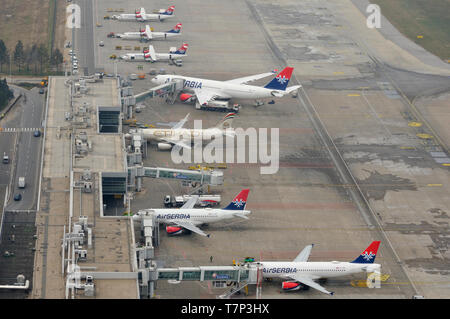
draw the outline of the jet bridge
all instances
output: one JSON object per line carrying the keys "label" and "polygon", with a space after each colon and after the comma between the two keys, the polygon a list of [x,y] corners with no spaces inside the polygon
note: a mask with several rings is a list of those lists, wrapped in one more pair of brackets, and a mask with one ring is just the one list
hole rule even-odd
{"label": "jet bridge", "polygon": [[125,118],[132,118],[132,107],[148,98],[161,97],[166,97],[166,102],[173,104],[179,92],[183,89],[184,85],[184,79],[173,79],[172,81],[163,84],[152,88],[136,95],[133,95],[133,92],[130,81],[123,81],[121,89],[121,101],[123,112]]}
{"label": "jet bridge", "polygon": [[152,296],[153,292],[154,282],[158,280],[167,280],[171,283],[178,284],[183,281],[212,281],[214,287],[220,288],[224,288],[231,285],[231,289],[217,298],[228,298],[248,285],[252,284],[257,286],[262,281],[261,266],[257,263],[248,263],[237,266],[208,266],[190,267],[164,268],[152,267],[143,269],[139,269],[139,284],[141,293],[141,297],[146,296]]}
{"label": "jet bridge", "polygon": [[184,185],[196,187],[204,185],[215,186],[223,185],[223,172],[216,170],[207,171],[203,170],[198,171],[166,168],[134,166],[135,167],[128,167],[128,173],[130,185],[136,185],[136,190],[140,192],[141,184],[140,178],[144,177],[159,178],[164,178],[180,180],[182,181]]}
{"label": "jet bridge", "polygon": [[150,89],[134,96],[136,104],[148,98],[159,97],[171,97],[173,101],[178,92],[182,90],[184,85],[184,79],[175,79],[169,82]]}

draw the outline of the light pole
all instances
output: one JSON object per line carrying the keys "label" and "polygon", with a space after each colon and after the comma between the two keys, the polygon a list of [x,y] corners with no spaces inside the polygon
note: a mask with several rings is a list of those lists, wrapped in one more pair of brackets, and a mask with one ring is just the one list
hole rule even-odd
{"label": "light pole", "polygon": [[12,73],[11,69],[12,61],[12,57],[10,54],[9,58],[10,56],[9,70],[10,70],[9,74],[10,72],[10,83],[12,83]]}

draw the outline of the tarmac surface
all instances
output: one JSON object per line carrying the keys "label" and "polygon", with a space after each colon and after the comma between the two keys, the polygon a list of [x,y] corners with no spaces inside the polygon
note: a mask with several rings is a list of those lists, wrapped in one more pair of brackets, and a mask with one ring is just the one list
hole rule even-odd
{"label": "tarmac surface", "polygon": [[[168,72],[222,80],[263,72],[288,65],[295,67],[295,77],[304,87],[297,100],[287,97],[257,108],[251,106],[252,101],[235,101],[244,105],[234,123],[234,127],[280,127],[280,169],[276,175],[260,175],[258,165],[229,164],[225,172],[225,185],[221,188],[212,188],[210,192],[222,194],[224,206],[243,188],[251,188],[247,207],[253,211],[250,222],[238,220],[204,227],[211,233],[211,238],[196,236],[169,237],[162,232],[161,245],[157,251],[158,260],[167,267],[209,265],[209,256],[214,256],[213,264],[226,265],[250,255],[267,260],[291,260],[307,244],[316,243],[310,260],[350,260],[359,254],[371,240],[383,240],[377,260],[390,278],[380,289],[365,290],[351,286],[351,280],[364,279],[364,274],[327,281],[324,287],[332,287],[338,298],[408,298],[417,293],[428,297],[448,295],[448,274],[438,266],[439,260],[448,266],[445,256],[434,255],[445,246],[436,241],[446,234],[446,224],[436,224],[427,211],[437,205],[444,212],[450,206],[445,192],[446,178],[435,179],[449,171],[431,158],[415,127],[407,125],[414,121],[425,123],[424,119],[411,103],[412,98],[431,91],[442,92],[448,90],[449,83],[444,70],[441,75],[417,74],[421,69],[436,73],[435,65],[417,65],[406,70],[394,68],[396,51],[412,60],[418,58],[401,48],[380,50],[384,43],[363,43],[360,38],[366,33],[365,18],[349,0],[338,4],[321,1],[302,3],[284,0],[276,4],[266,1],[233,1],[225,3],[202,3],[193,0],[188,5],[175,3],[175,21],[149,24],[157,30],[169,29],[173,23],[183,22],[182,41],[189,43],[188,56],[183,59],[183,67],[179,68],[162,63],[153,64],[117,62],[118,73],[125,75],[163,68]],[[171,106],[157,99],[146,101],[144,110],[136,116],[139,122],[150,124],[179,121],[189,112],[192,119],[203,119],[203,127],[211,127],[223,116],[219,113],[199,111],[178,102]],[[104,20],[96,32],[98,41],[104,36],[105,46],[96,50],[96,59],[106,72],[114,72],[114,65],[108,56],[124,53],[113,48],[126,42],[118,39],[106,39],[106,33],[131,31],[145,24]],[[176,182],[149,180],[144,181],[144,189],[132,202],[132,210],[161,207],[164,194],[179,195],[190,191]],[[159,281],[156,294],[163,298],[213,298],[221,292],[205,283],[182,283],[176,286]],[[312,290],[295,294],[280,293],[280,280],[263,284],[263,298],[330,298]],[[157,151],[155,145],[150,145],[145,165],[187,168],[190,164],[174,165],[168,152]],[[105,7],[97,3],[97,20],[107,14],[107,8],[124,8],[119,3],[109,2]],[[177,40],[153,42],[157,52],[178,44]],[[148,80],[133,81],[135,94],[151,86]],[[428,218],[434,235],[430,236],[425,233],[431,227],[422,227],[424,218]],[[415,234],[405,233],[408,223],[417,223]],[[357,29],[346,22],[357,12]],[[447,146],[435,138],[433,146],[445,151]],[[423,135],[434,129],[430,125],[422,124]],[[410,201],[397,202],[406,195]],[[416,212],[405,215],[398,210]],[[405,250],[405,240],[412,246]],[[124,9],[139,7],[138,3]],[[185,126],[192,127],[192,120]],[[427,178],[421,177],[425,170]],[[441,186],[428,186],[437,183]]]}
{"label": "tarmac surface", "polygon": [[[80,65],[88,73],[102,69],[107,73],[117,72],[125,77],[134,73],[146,73],[146,79],[133,81],[134,94],[151,87],[149,71],[163,69],[169,73],[224,80],[280,69],[288,65],[296,68],[290,84],[302,83],[298,98],[285,97],[255,108],[252,101],[234,101],[244,106],[233,123],[233,127],[280,128],[279,138],[280,168],[275,175],[260,175],[260,164],[226,164],[223,187],[211,187],[210,192],[221,195],[223,207],[243,188],[251,188],[247,206],[252,212],[249,220],[236,220],[204,226],[211,238],[194,235],[171,237],[161,230],[161,243],[154,254],[162,267],[213,265],[229,265],[250,255],[259,260],[292,260],[305,245],[315,243],[310,261],[353,260],[374,240],[382,241],[376,261],[382,265],[382,273],[391,276],[377,289],[354,287],[355,281],[367,279],[365,274],[336,278],[323,283],[324,287],[336,293],[330,297],[312,289],[293,293],[281,293],[281,279],[263,283],[262,292],[264,298],[410,298],[417,294],[430,298],[449,298],[450,264],[448,248],[449,166],[450,113],[448,109],[450,81],[448,65],[414,46],[387,23],[379,30],[367,29],[364,5],[350,0],[335,2],[323,0],[303,2],[284,0],[276,3],[263,0],[199,1],[173,1],[176,16],[163,22],[148,23],[157,31],[170,30],[178,21],[183,23],[182,36],[152,43],[158,53],[187,41],[189,48],[181,68],[165,63],[130,63],[109,59],[110,55],[143,50],[143,43],[106,38],[108,32],[128,32],[143,27],[145,23],[104,20],[109,8],[124,9],[127,14],[142,6],[140,1],[92,1],[92,35],[89,9],[82,9],[85,29],[78,34]],[[190,112],[190,118],[185,127],[193,127],[193,119],[203,119],[203,127],[213,127],[225,114],[195,110],[192,104],[167,104],[163,99],[145,100],[143,111],[135,116],[139,123],[177,122]],[[165,195],[181,195],[193,190],[175,181],[145,179],[142,190],[131,203],[131,211],[161,207]],[[214,298],[225,290],[211,287],[210,283],[185,282],[175,285],[161,280],[155,289],[158,298]],[[191,164],[174,164],[169,153],[160,151],[150,143],[144,165],[187,169]],[[51,225],[61,225],[65,220],[55,212],[63,208],[54,204]],[[161,1],[144,5],[148,12],[168,6]],[[43,244],[56,244],[61,237],[49,232]],[[48,231],[48,216],[42,216],[40,235]],[[67,176],[61,175],[54,183],[67,184]],[[253,84],[262,86],[271,79],[264,79]],[[250,287],[250,298],[254,298],[254,287]],[[48,194],[51,201],[57,194]],[[104,40],[104,48],[97,44]],[[53,258],[60,258],[54,250]]]}

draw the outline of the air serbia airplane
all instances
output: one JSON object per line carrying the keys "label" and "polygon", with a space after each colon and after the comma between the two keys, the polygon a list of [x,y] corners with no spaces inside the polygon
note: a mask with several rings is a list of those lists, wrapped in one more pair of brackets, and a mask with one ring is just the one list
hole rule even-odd
{"label": "air serbia airplane", "polygon": [[374,264],[375,258],[381,241],[373,241],[366,250],[352,262],[341,262],[337,261],[325,262],[308,262],[308,260],[313,244],[306,246],[292,262],[259,262],[262,267],[263,278],[271,278],[276,277],[291,280],[282,283],[282,289],[286,291],[298,290],[306,285],[327,294],[333,295],[333,292],[328,291],[313,280],[322,278],[326,278],[342,276],[363,272],[371,273],[372,272],[380,273],[380,264]]}
{"label": "air serbia airplane", "polygon": [[237,217],[248,219],[247,215],[248,215],[252,212],[248,210],[245,210],[249,189],[244,189],[238,194],[228,206],[222,209],[202,208],[193,208],[198,199],[197,195],[191,197],[181,208],[171,209],[147,209],[139,211],[136,215],[133,215],[133,220],[141,220],[143,216],[150,216],[153,214],[156,218],[156,222],[167,224],[166,230],[169,235],[178,235],[182,233],[186,230],[189,232],[194,232],[203,236],[210,237],[210,235],[203,232],[198,226],[203,224],[207,224]]}
{"label": "air serbia airplane", "polygon": [[147,24],[145,29],[140,29],[139,32],[126,32],[122,34],[117,34],[116,37],[126,40],[135,40],[148,41],[156,39],[166,39],[170,37],[181,35],[182,24],[178,23],[174,28],[166,32],[154,32]]}
{"label": "air serbia airplane", "polygon": [[161,9],[155,12],[156,13],[148,14],[146,13],[144,8],[140,8],[136,10],[134,14],[127,14],[113,15],[111,18],[115,20],[124,21],[137,21],[141,22],[154,20],[152,21],[162,21],[168,18],[174,17],[174,10],[175,6],[170,6],[167,10]]}
{"label": "air serbia airplane", "polygon": [[[219,136],[225,136],[234,137],[235,133],[231,126],[235,113],[228,113],[216,126],[206,129],[186,129],[182,127],[186,122],[189,116],[189,114],[179,122],[174,124],[171,129],[159,128],[142,129],[142,132],[145,138],[149,141],[156,141],[159,150],[170,150],[175,145],[177,145],[184,148],[191,149],[191,144],[197,139],[202,142],[208,142]],[[132,136],[126,133],[125,137],[129,138]]]}
{"label": "air serbia airplane", "polygon": [[144,50],[143,53],[129,53],[125,55],[120,57],[122,59],[126,61],[142,61],[151,62],[172,60],[183,57],[187,56],[186,52],[188,47],[188,43],[183,43],[181,47],[177,50],[166,53],[156,53],[152,45],[149,46],[148,50]]}
{"label": "air serbia airplane", "polygon": [[233,98],[244,99],[258,99],[272,97],[281,97],[294,91],[299,89],[302,85],[287,87],[294,68],[287,67],[279,73],[279,74],[263,87],[248,85],[245,83],[253,81],[264,78],[264,77],[273,76],[274,72],[271,72],[224,81],[209,80],[177,75],[158,75],[150,81],[159,85],[175,80],[180,79],[184,80],[184,85],[183,92],[180,96],[180,101],[187,102],[196,99],[200,105],[206,105],[211,101],[215,99],[229,99]]}

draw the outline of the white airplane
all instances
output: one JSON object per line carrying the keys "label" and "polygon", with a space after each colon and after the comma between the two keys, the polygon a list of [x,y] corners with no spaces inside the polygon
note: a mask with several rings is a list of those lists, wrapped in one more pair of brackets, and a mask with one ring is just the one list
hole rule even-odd
{"label": "white airplane", "polygon": [[129,61],[142,61],[151,62],[172,60],[183,57],[187,56],[186,52],[188,47],[188,43],[183,43],[179,49],[175,50],[175,48],[171,48],[170,53],[156,53],[153,46],[150,44],[148,50],[144,49],[143,53],[129,53],[125,55],[120,57],[122,60]]}
{"label": "white airplane", "polygon": [[180,208],[150,209],[141,210],[131,218],[138,221],[142,219],[142,216],[156,216],[156,222],[167,224],[166,231],[169,235],[178,235],[184,232],[194,232],[203,236],[210,237],[210,235],[203,232],[198,226],[203,224],[207,224],[237,217],[248,219],[247,215],[248,215],[252,212],[245,209],[247,198],[249,193],[249,189],[244,189],[238,194],[228,206],[222,209],[204,208],[203,209],[199,208],[197,209],[193,208],[198,199],[198,195],[193,196]]}
{"label": "white airplane", "polygon": [[175,6],[171,5],[167,10],[161,9],[156,11],[155,13],[149,14],[146,13],[144,8],[136,9],[134,14],[128,14],[112,15],[111,19],[122,21],[137,21],[141,22],[148,21],[162,21],[168,18],[174,17],[174,10]]}
{"label": "white airplane", "polygon": [[184,87],[183,92],[189,92],[194,94],[181,93],[180,98],[181,102],[189,102],[196,99],[200,105],[206,105],[211,101],[215,99],[229,99],[233,98],[244,99],[258,99],[270,97],[281,97],[294,91],[301,87],[301,85],[287,87],[294,68],[287,67],[279,73],[279,74],[263,87],[248,85],[245,83],[273,75],[275,71],[251,76],[244,77],[226,81],[220,81],[203,79],[177,75],[158,75],[150,81],[159,85],[175,80],[180,79],[184,80]]}
{"label": "white airplane", "polygon": [[156,39],[166,39],[170,37],[181,35],[182,24],[178,23],[174,28],[166,32],[154,32],[147,24],[145,29],[140,29],[139,32],[126,32],[122,34],[116,34],[116,37],[126,40],[135,40],[148,41]]}
{"label": "white airplane", "polygon": [[292,262],[258,262],[262,267],[263,278],[272,278],[276,277],[291,280],[282,283],[282,289],[286,291],[291,291],[298,290],[307,286],[311,287],[327,294],[333,295],[334,293],[327,290],[314,281],[321,278],[328,278],[348,275],[363,272],[371,273],[373,272],[380,274],[380,264],[373,264],[381,241],[373,241],[366,250],[352,262],[341,262],[337,261],[325,262],[308,262],[308,260],[313,244],[306,246]]}
{"label": "white airplane", "polygon": [[[175,123],[172,127],[167,129],[163,128],[156,128],[142,129],[144,137],[149,141],[156,141],[159,150],[170,150],[175,145],[185,148],[191,149],[191,145],[197,138],[203,142],[207,142],[220,135],[233,137],[235,136],[234,131],[231,127],[235,114],[233,113],[228,113],[216,126],[206,129],[186,129],[182,127],[186,122],[188,120],[189,114],[179,122]],[[132,136],[126,133],[125,137],[129,138]]]}

